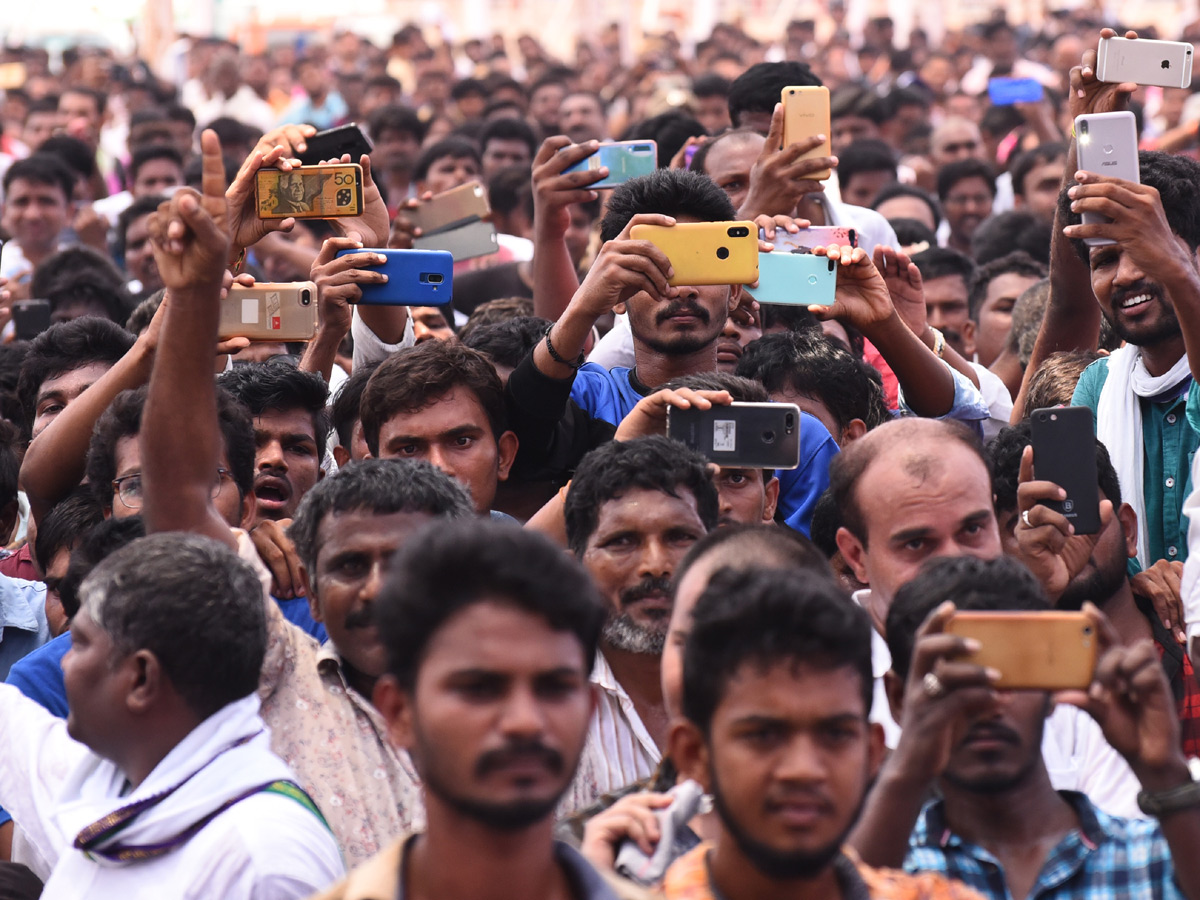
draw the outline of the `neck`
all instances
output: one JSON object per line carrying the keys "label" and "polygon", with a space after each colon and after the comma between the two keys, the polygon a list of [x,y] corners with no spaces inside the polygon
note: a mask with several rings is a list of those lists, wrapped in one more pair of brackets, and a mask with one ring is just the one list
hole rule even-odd
{"label": "neck", "polygon": [[322,90],[318,92],[309,92],[310,100],[313,106],[322,106],[330,91],[326,90]]}
{"label": "neck", "polygon": [[349,685],[369,702],[372,698],[375,685],[378,680],[378,676],[373,676],[362,672],[354,667],[343,657],[339,656],[339,662],[344,676]]}
{"label": "neck", "polygon": [[1004,845],[1032,843],[1050,834],[1065,832],[1078,824],[1073,809],[1054,791],[1039,750],[1036,766],[1020,784],[1007,791],[987,793],[969,791],[942,779],[940,783],[943,792],[946,821],[952,831],[967,840],[986,848]]}
{"label": "neck", "polygon": [[601,650],[617,681],[629,696],[642,721],[643,725],[661,749],[665,746],[667,734],[667,721],[661,683],[661,654],[641,654],[615,649],[602,641]]}
{"label": "neck", "polygon": [[203,721],[189,711],[182,709],[159,717],[140,734],[136,734],[136,739],[129,742],[127,751],[120,754],[110,754],[109,757],[128,780],[132,789],[136,789],[177,745]]}
{"label": "neck", "polygon": [[546,898],[565,895],[566,877],[554,857],[551,817],[519,831],[498,831],[454,811],[426,791],[427,829],[416,840],[410,854],[406,885],[400,886],[404,895],[416,898],[438,898],[442,900],[507,900],[511,897]]}
{"label": "neck", "polygon": [[390,197],[396,205],[403,202],[411,184],[411,168],[397,169],[393,168],[386,171],[385,176],[385,183]]}
{"label": "neck", "polygon": [[798,217],[807,219],[814,225],[827,225],[825,214],[824,206],[816,199],[815,195],[805,195],[798,204],[797,209]]}
{"label": "neck", "polygon": [[1150,345],[1139,346],[1143,361],[1147,371],[1151,376],[1158,377],[1167,373],[1186,353],[1182,336],[1178,336]]}
{"label": "neck", "polygon": [[948,238],[948,244],[950,248],[969,255],[971,251],[971,245],[970,240],[952,231]]}
{"label": "neck", "polygon": [[717,344],[715,340],[701,349],[688,354],[676,355],[668,355],[650,349],[635,337],[634,344],[636,371],[639,380],[648,387],[654,389],[676,378],[693,374],[715,372],[717,368]]}
{"label": "neck", "polygon": [[832,864],[826,866],[821,872],[810,878],[781,880],[771,878],[763,873],[742,855],[733,839],[723,827],[720,836],[708,858],[712,882],[724,897],[736,897],[740,900],[777,900],[782,897],[791,900],[826,900],[841,897],[842,891]]}
{"label": "neck", "polygon": [[1123,644],[1130,645],[1142,640],[1152,638],[1153,634],[1150,624],[1138,608],[1128,578],[1122,580],[1117,592],[1101,604],[1101,608],[1112,624]]}
{"label": "neck", "polygon": [[21,251],[32,267],[36,268],[42,262],[56,252],[57,248],[57,242],[53,242],[49,246],[43,247],[33,247],[20,245]]}

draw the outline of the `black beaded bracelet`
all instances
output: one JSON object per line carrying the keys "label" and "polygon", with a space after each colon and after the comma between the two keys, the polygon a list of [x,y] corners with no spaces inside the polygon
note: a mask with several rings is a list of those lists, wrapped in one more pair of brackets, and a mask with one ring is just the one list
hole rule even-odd
{"label": "black beaded bracelet", "polygon": [[553,360],[574,370],[578,371],[584,363],[586,359],[586,354],[581,351],[576,360],[572,361],[561,356],[554,347],[551,341],[551,333],[553,325],[546,329],[544,338],[546,349]]}

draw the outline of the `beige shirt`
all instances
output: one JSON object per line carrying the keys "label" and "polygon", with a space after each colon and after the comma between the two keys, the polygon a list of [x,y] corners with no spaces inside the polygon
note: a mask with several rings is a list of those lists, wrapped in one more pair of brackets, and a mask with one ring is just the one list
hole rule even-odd
{"label": "beige shirt", "polygon": [[263,585],[269,638],[258,691],[262,703],[261,714],[271,732],[271,747],[295,772],[301,785],[323,812],[349,867],[363,863],[400,836],[424,825],[424,813],[417,776],[407,753],[394,748],[387,739],[385,722],[374,708],[346,682],[333,644],[319,645],[316,640],[286,620],[270,595],[271,578],[247,534],[237,531],[239,555],[254,566]]}

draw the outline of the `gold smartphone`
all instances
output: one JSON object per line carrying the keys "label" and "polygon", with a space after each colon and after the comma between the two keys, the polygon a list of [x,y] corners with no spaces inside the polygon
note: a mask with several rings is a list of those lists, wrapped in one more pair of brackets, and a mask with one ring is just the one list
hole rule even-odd
{"label": "gold smartphone", "polygon": [[758,230],[753,221],[725,221],[721,222],[680,223],[673,226],[637,225],[630,230],[631,239],[650,241],[669,258],[675,274],[668,282],[672,285],[736,285],[753,283],[758,277]]}
{"label": "gold smartphone", "polygon": [[[783,89],[781,97],[784,108],[784,134],[783,143],[785,147],[819,134],[825,135],[825,142],[799,158],[806,159],[832,156],[830,138],[831,126],[829,89],[823,86],[790,86]],[[831,171],[826,169],[809,176],[816,181],[830,178]]]}
{"label": "gold smartphone", "polygon": [[362,166],[355,164],[329,165],[296,167],[286,172],[272,168],[259,169],[256,176],[256,197],[258,217],[262,219],[355,217],[362,214],[363,204]]}
{"label": "gold smartphone", "polygon": [[413,209],[403,212],[421,230],[424,237],[457,228],[488,217],[490,213],[486,191],[479,182],[471,182],[436,195]]}
{"label": "gold smartphone", "polygon": [[946,625],[946,633],[977,640],[982,649],[966,658],[972,663],[997,669],[1002,675],[996,686],[1001,689],[1050,691],[1087,688],[1092,680],[1098,653],[1097,637],[1091,620],[1082,612],[1058,611],[1032,612],[1003,612],[957,611]]}
{"label": "gold smartphone", "polygon": [[221,341],[236,337],[246,337],[253,341],[309,341],[314,337],[318,324],[317,290],[314,282],[293,282],[289,283],[259,283],[251,287],[233,285],[222,302],[218,336]]}

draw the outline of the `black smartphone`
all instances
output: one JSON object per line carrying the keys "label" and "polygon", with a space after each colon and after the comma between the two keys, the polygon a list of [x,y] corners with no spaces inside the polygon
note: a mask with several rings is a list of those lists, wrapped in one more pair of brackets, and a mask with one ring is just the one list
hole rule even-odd
{"label": "black smartphone", "polygon": [[318,132],[306,141],[306,150],[298,156],[303,165],[315,165],[327,160],[340,159],[343,154],[349,154],[351,163],[358,163],[363,154],[369,154],[373,149],[372,143],[357,123],[350,123]]}
{"label": "black smartphone", "polygon": [[13,302],[12,310],[15,335],[17,340],[25,341],[32,340],[50,327],[51,321],[50,301],[42,299],[32,299]]}
{"label": "black smartphone", "polygon": [[798,467],[800,456],[800,408],[793,404],[745,402],[737,402],[724,406],[714,406],[707,410],[667,408],[667,435],[699,452],[718,466],[734,468],[791,469]]}
{"label": "black smartphone", "polygon": [[1099,496],[1095,437],[1092,410],[1087,407],[1057,407],[1034,410],[1031,417],[1031,424],[1035,477],[1039,480],[1051,481],[1066,491],[1067,497],[1062,501],[1047,501],[1046,505],[1065,516],[1073,526],[1076,534],[1093,534],[1100,531]]}

